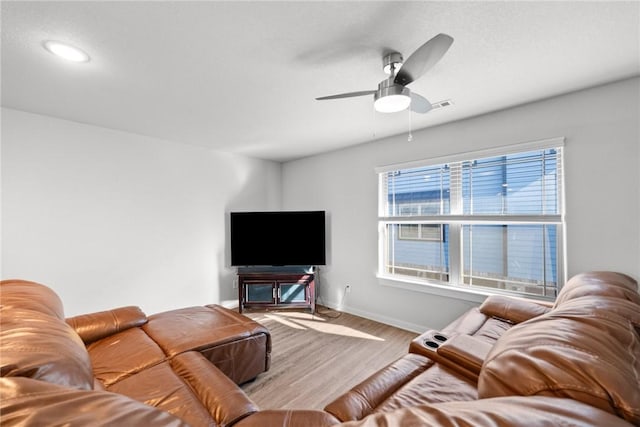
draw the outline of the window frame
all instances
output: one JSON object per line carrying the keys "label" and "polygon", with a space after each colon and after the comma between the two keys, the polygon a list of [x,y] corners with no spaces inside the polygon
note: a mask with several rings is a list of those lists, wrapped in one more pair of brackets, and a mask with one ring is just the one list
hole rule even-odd
{"label": "window frame", "polygon": [[[473,301],[477,301],[477,295],[504,294],[527,298],[554,300],[555,295],[536,295],[503,289],[475,286],[464,283],[463,273],[464,267],[462,230],[465,225],[488,225],[551,224],[556,226],[556,265],[557,273],[556,296],[566,281],[565,252],[566,244],[565,225],[564,176],[564,155],[565,137],[557,137],[543,140],[522,143],[482,150],[382,166],[375,169],[378,179],[378,229],[379,243],[377,276],[384,285],[457,297]],[[461,162],[477,159],[511,155],[531,151],[559,148],[563,151],[558,166],[563,175],[557,198],[558,214],[514,215],[463,215],[462,198],[451,193],[450,201],[450,215],[420,215],[408,217],[386,216],[384,210],[387,197],[384,180],[387,172]],[[449,225],[449,277],[447,282],[395,274],[386,272],[386,239],[385,234],[389,224],[428,224]]]}

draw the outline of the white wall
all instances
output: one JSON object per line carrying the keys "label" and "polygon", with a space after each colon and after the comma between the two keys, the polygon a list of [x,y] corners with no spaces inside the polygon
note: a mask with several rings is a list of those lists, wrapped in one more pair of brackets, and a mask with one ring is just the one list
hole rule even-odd
{"label": "white wall", "polygon": [[279,209],[281,204],[281,164],[217,152],[206,149],[2,108],[2,278],[19,278],[37,281],[49,285],[62,297],[67,316],[127,305],[140,305],[148,314],[173,308],[237,300],[237,291],[233,289],[234,271],[228,267],[227,236],[228,212],[235,209],[258,210]]}
{"label": "white wall", "polygon": [[[412,143],[407,141],[407,134],[283,164],[283,206],[289,209],[326,209],[330,217],[328,265],[322,270],[321,298],[330,305],[343,307],[347,311],[417,330],[443,326],[474,303],[468,301],[382,286],[375,276],[377,268],[377,178],[374,167],[561,136],[566,136],[565,165],[568,276],[596,269],[616,270],[640,278],[640,174],[639,131],[640,80],[635,78],[416,132]],[[351,284],[352,293],[344,294],[345,284]]]}
{"label": "white wall", "polygon": [[[618,270],[640,278],[640,124],[640,81],[636,78],[417,132],[412,143],[403,135],[296,161],[280,164],[2,108],[2,278],[22,278],[46,283],[62,296],[68,316],[130,304],[139,305],[148,313],[184,306],[235,300],[234,271],[228,267],[227,212],[232,210],[319,209],[328,211],[328,265],[321,270],[320,301],[355,313],[415,330],[443,326],[475,302],[382,286],[375,277],[377,266],[377,189],[376,166],[470,151],[559,136],[566,136],[567,246],[569,275],[592,269]],[[344,294],[344,284],[352,286],[352,293]]]}

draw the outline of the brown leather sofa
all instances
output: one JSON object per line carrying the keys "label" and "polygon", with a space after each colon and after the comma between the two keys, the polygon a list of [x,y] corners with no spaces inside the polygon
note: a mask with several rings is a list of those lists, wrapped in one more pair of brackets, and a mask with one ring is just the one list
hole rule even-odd
{"label": "brown leather sofa", "polygon": [[[640,296],[636,282],[628,276],[609,272],[597,272],[575,276],[564,286],[554,304],[497,296],[489,297],[480,307],[472,309],[442,330],[427,331],[411,343],[407,354],[345,393],[321,411],[303,410],[277,410],[259,411],[240,389],[195,348],[181,344],[160,363],[197,393],[205,414],[194,415],[189,408],[178,410],[182,403],[169,404],[143,398],[154,393],[146,391],[133,399],[108,385],[106,389],[118,393],[105,393],[99,386],[108,382],[112,373],[96,374],[97,385],[92,386],[86,375],[68,375],[78,363],[91,365],[94,361],[79,351],[76,332],[57,323],[54,329],[45,328],[61,353],[51,367],[40,364],[42,348],[34,341],[24,340],[25,328],[36,327],[32,306],[6,312],[3,294],[1,346],[2,370],[0,405],[2,425],[26,424],[115,425],[234,425],[239,427],[262,426],[326,426],[340,424],[351,426],[621,426],[640,425]],[[135,386],[140,390],[150,388],[163,399],[180,402],[185,398],[167,390],[167,383],[150,374]],[[15,340],[20,341],[24,354],[11,354],[9,364],[2,353]],[[62,312],[46,313],[50,308],[35,307],[37,311],[60,321]],[[69,320],[84,339],[87,332],[77,320]],[[181,338],[168,334],[163,346],[171,348],[170,340]]]}
{"label": "brown leather sofa", "polygon": [[1,282],[0,378],[1,421],[2,425],[216,425],[228,425],[258,410],[236,384],[248,381],[269,368],[271,345],[270,334],[266,328],[246,317],[219,306],[194,307],[171,311],[147,317],[138,307],[127,307],[65,319],[61,301],[51,289],[33,282],[12,280]]}
{"label": "brown leather sofa", "polygon": [[[563,287],[554,304],[500,296],[488,297],[480,307],[472,309],[441,331],[426,331],[409,345],[409,353],[376,373],[325,407],[326,411],[348,426],[595,426],[599,427],[640,425],[640,297],[636,281],[625,275],[609,272],[595,272],[575,276]],[[295,411],[260,411],[240,421],[238,427],[264,426],[323,425],[321,421],[293,422]]]}

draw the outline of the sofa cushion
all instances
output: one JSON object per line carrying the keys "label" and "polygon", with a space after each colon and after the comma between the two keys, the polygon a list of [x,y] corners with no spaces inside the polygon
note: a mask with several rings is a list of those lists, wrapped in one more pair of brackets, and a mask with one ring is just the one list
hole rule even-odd
{"label": "sofa cushion", "polygon": [[198,351],[236,383],[241,384],[254,378],[259,374],[269,369],[271,346],[271,340],[269,332],[264,326],[241,314],[217,305],[209,305],[201,307],[192,307],[169,311],[149,316],[149,320],[142,328],[162,349],[170,357],[189,351]]}
{"label": "sofa cushion", "polygon": [[282,409],[280,410],[262,410],[243,419],[234,425],[234,427],[290,427],[294,426],[307,427],[327,427],[339,424],[338,420],[330,414],[326,412],[317,410],[289,409]]}
{"label": "sofa cushion", "polygon": [[617,415],[635,424],[640,424],[640,393],[638,389],[640,368],[640,338],[634,325],[640,324],[640,306],[625,299],[597,295],[586,296],[566,301],[549,313],[515,326],[504,334],[488,355],[479,376],[478,393],[480,398],[520,395],[525,396],[539,395],[571,398]]}
{"label": "sofa cushion", "polygon": [[158,364],[166,359],[165,354],[155,342],[140,328],[131,328],[122,332],[106,337],[91,344],[87,347],[93,366],[94,375],[101,383],[107,387],[144,369]]}
{"label": "sofa cushion", "polygon": [[144,325],[144,330],[157,342],[167,355],[172,356],[187,351],[196,350],[200,351],[214,346],[260,334],[268,334],[268,330],[258,323],[249,318],[238,313],[217,305],[191,307],[169,311],[149,316],[149,322]]}
{"label": "sofa cushion", "polygon": [[122,395],[100,391],[87,391],[64,387],[28,378],[13,377],[9,378],[0,378],[0,425],[41,426],[126,426],[188,427],[184,421],[165,412],[151,407]]}
{"label": "sofa cushion", "polygon": [[108,391],[122,394],[168,412],[182,419],[191,425],[231,425],[236,421],[258,410],[251,400],[229,379],[198,352],[188,352],[139,372],[107,387]]}
{"label": "sofa cushion", "polygon": [[461,334],[474,336],[476,338],[491,343],[495,342],[505,331],[512,327],[512,324],[501,319],[491,317],[481,312],[479,307],[473,307],[441,330],[444,335],[449,337]]}
{"label": "sofa cushion", "polygon": [[425,371],[404,385],[376,408],[374,412],[387,412],[402,408],[425,404],[430,404],[442,402],[459,401],[469,401],[477,399],[477,391],[475,382],[447,368],[440,364],[436,363]]}
{"label": "sofa cushion", "polygon": [[[631,427],[631,425],[620,418],[583,403],[568,399],[541,397],[501,397],[503,398],[486,399],[464,402],[457,401],[403,408],[395,411],[374,414],[362,420],[344,424],[344,427],[415,426],[445,426],[504,427],[508,426],[545,427],[569,426],[592,427]],[[284,427],[291,425],[283,423],[276,425]],[[246,425],[252,425],[250,416]],[[269,426],[275,427],[276,423]]]}
{"label": "sofa cushion", "polygon": [[160,409],[180,418],[190,425],[217,425],[207,409],[197,398],[190,386],[181,379],[173,370],[169,362],[166,361],[141,371],[107,387],[107,391],[124,395],[153,407]]}

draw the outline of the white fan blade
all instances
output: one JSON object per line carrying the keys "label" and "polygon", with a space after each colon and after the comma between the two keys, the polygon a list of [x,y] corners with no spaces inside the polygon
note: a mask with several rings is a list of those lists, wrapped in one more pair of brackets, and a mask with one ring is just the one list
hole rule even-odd
{"label": "white fan blade", "polygon": [[316,98],[316,100],[325,100],[336,99],[361,96],[370,95],[374,94],[377,91],[373,90],[368,90],[370,91],[363,91],[346,93],[329,96],[327,96]]}
{"label": "white fan blade", "polygon": [[432,108],[432,104],[425,98],[411,91],[410,97],[411,95],[411,100],[410,109],[415,112],[423,114],[429,112]]}

